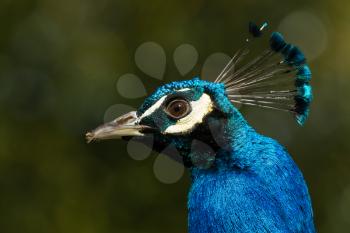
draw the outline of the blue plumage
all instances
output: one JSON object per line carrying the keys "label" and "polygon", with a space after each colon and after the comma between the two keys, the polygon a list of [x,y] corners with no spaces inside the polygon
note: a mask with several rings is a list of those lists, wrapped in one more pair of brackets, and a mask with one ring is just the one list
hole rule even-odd
{"label": "blue plumage", "polygon": [[[236,64],[245,55],[245,50],[239,51],[232,59],[214,82],[205,81],[197,77],[191,80],[173,82],[159,87],[152,95],[148,97],[137,111],[129,113],[106,124],[87,134],[88,140],[108,139],[118,137],[128,139],[132,136],[144,143],[150,135],[154,140],[153,149],[160,152],[170,145],[174,145],[181,156],[184,164],[191,172],[191,185],[188,197],[188,225],[190,233],[230,233],[291,232],[314,233],[313,214],[309,194],[302,174],[286,150],[277,142],[256,132],[246,121],[233,103],[287,111],[295,114],[298,123],[302,125],[308,116],[312,93],[310,84],[311,72],[302,53],[296,46],[286,43],[280,33],[272,33],[270,40],[270,48],[257,58],[237,70]],[[267,24],[263,24],[260,28],[251,23],[248,28],[254,37],[260,37]],[[292,89],[282,89],[278,83],[286,79]],[[279,55],[283,57],[275,62],[274,58]]]}
{"label": "blue plumage", "polygon": [[[191,161],[186,163],[190,170],[192,179],[188,202],[189,218],[189,233],[258,232],[315,232],[309,195],[302,174],[284,148],[275,141],[259,134],[252,128],[248,124],[226,96],[225,87],[221,84],[216,84],[196,78],[188,81],[174,82],[161,87],[145,101],[145,105],[140,108],[138,114],[142,115],[144,111],[165,95],[173,94],[177,90],[187,88],[197,93],[197,98],[204,93],[209,93],[224,120],[224,124],[218,124],[208,132],[205,126],[200,126],[188,135],[156,135],[156,144],[155,149],[162,148],[159,144],[174,144],[186,161]],[[203,151],[197,148],[193,148],[193,139],[201,140],[211,147],[214,154],[205,156],[214,160],[209,169],[196,166],[194,159],[203,157]],[[204,124],[214,124],[219,119],[217,114],[207,115]],[[216,134],[210,139],[201,137],[197,134],[203,135]],[[152,115],[153,120],[158,121],[160,116]]]}

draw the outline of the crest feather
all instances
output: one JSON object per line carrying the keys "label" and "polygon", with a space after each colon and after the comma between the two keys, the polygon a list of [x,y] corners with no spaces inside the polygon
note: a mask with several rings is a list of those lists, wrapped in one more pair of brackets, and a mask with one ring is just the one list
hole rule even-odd
{"label": "crest feather", "polygon": [[[244,65],[237,69],[237,64],[249,53],[248,44],[236,53],[216,79],[215,82],[224,84],[225,86],[227,95],[232,103],[237,103],[241,104],[285,111],[294,113],[297,121],[300,125],[304,124],[309,112],[309,108],[312,98],[312,89],[310,85],[311,75],[311,71],[306,62],[306,58],[299,48],[291,44],[286,43],[282,35],[278,32],[273,32],[270,37],[269,46],[262,54]],[[250,22],[249,28],[252,38],[247,38],[247,44],[253,38],[262,36],[263,29],[267,28],[267,22],[260,27]]]}

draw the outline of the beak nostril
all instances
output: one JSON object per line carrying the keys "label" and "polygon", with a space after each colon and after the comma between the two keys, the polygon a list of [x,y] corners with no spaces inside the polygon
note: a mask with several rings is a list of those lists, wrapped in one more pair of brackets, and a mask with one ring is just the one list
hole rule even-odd
{"label": "beak nostril", "polygon": [[131,115],[128,115],[128,116],[117,118],[115,121],[115,123],[122,124],[120,125],[126,124],[132,122],[136,121],[135,120],[135,117]]}

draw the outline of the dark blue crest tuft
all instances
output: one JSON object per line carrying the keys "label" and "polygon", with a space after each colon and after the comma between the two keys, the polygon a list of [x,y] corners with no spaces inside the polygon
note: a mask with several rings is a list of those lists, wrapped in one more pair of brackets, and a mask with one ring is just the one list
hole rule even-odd
{"label": "dark blue crest tuft", "polygon": [[305,65],[302,65],[298,67],[298,71],[296,75],[297,75],[297,81],[305,82],[309,82],[311,79],[311,71],[308,65],[304,64]]}
{"label": "dark blue crest tuft", "polygon": [[270,39],[270,45],[271,49],[277,52],[279,52],[281,50],[287,45],[285,41],[284,40],[283,36],[278,32],[273,32]]}
{"label": "dark blue crest tuft", "polygon": [[258,25],[252,22],[249,22],[249,30],[250,34],[254,37],[261,37],[263,33],[263,30],[268,26],[267,22],[264,22],[260,27],[256,26]]}

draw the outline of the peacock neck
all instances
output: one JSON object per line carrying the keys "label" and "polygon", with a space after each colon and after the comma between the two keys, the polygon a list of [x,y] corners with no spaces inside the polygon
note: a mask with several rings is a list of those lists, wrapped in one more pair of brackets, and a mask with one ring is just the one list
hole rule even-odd
{"label": "peacock neck", "polygon": [[[211,167],[204,167],[192,166],[190,170],[192,181],[188,199],[189,221],[189,233],[230,232],[226,229],[235,229],[240,224],[240,212],[244,213],[244,205],[250,206],[259,205],[261,203],[251,203],[256,197],[248,197],[244,194],[245,186],[248,188],[257,186],[257,180],[255,175],[251,171],[262,165],[259,162],[260,157],[257,146],[261,145],[266,138],[255,132],[247,123],[238,111],[237,111],[222,124],[221,132],[216,134],[216,142],[220,145],[215,151],[215,160]],[[261,190],[260,194],[265,192]]]}
{"label": "peacock neck", "polygon": [[213,165],[207,168],[197,167],[191,167],[190,170],[192,179],[191,186],[188,196],[189,226],[189,233],[207,233],[246,232],[250,233],[259,232],[286,232],[315,232],[312,217],[312,211],[309,196],[305,182],[300,171],[285,149],[274,140],[256,133],[239,114],[228,119],[219,137],[222,146],[215,151],[215,159]]}
{"label": "peacock neck", "polygon": [[197,166],[196,165],[190,167],[190,172],[194,180],[196,175],[217,172],[222,172],[234,169],[244,169],[244,168],[252,165],[256,160],[256,155],[251,155],[248,153],[254,146],[263,136],[259,135],[252,127],[250,127],[246,121],[238,111],[234,111],[229,118],[227,118],[219,123],[215,120],[208,119],[209,124],[211,124],[211,134],[213,138],[209,141],[213,142],[208,147],[200,148],[204,145],[201,144],[197,147],[192,147],[191,156],[192,161],[197,157],[203,157],[203,154],[210,154],[206,156],[211,159],[211,163],[206,166]]}

